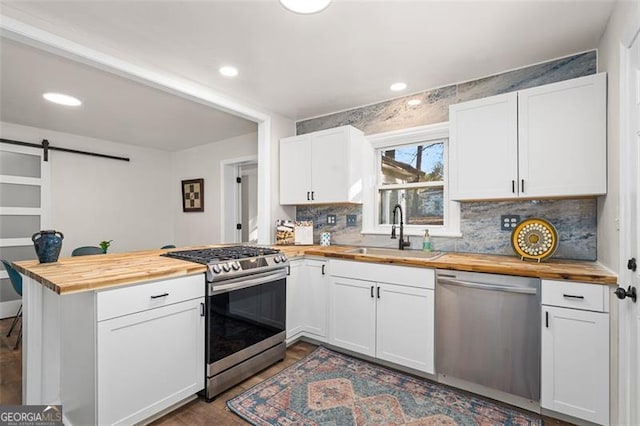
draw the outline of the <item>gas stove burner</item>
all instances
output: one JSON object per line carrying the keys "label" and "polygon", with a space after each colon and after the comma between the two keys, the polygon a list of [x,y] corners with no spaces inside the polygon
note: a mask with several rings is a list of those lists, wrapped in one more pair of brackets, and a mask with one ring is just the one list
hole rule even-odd
{"label": "gas stove burner", "polygon": [[278,254],[280,250],[262,247],[248,246],[225,246],[219,247],[203,249],[176,251],[166,253],[162,256],[172,257],[204,264],[209,264],[238,259],[257,257]]}
{"label": "gas stove burner", "polygon": [[239,246],[226,246],[202,249],[175,251],[162,254],[164,256],[207,265],[207,282],[213,282],[233,278],[238,276],[251,275],[286,267],[288,260],[285,255],[280,253],[280,250],[263,247],[237,245]]}

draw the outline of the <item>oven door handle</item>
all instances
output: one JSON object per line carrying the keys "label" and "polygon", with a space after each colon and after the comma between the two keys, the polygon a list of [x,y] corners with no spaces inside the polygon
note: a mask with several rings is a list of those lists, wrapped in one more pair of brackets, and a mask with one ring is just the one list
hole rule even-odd
{"label": "oven door handle", "polygon": [[276,272],[267,274],[252,278],[242,277],[231,280],[224,284],[215,286],[210,294],[215,295],[263,284],[275,281],[282,279],[286,279],[286,269],[284,269]]}

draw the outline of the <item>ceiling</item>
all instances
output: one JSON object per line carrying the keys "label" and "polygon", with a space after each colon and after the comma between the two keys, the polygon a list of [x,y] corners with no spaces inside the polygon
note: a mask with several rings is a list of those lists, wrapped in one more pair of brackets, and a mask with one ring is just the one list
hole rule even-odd
{"label": "ceiling", "polygon": [[[171,151],[202,145],[257,131],[257,124],[209,107],[89,66],[6,39],[1,39],[0,60],[0,119],[3,121],[118,142]],[[41,98],[44,92],[60,92],[79,97],[84,104],[79,107],[66,107],[53,104]]]}
{"label": "ceiling", "polygon": [[[276,0],[142,1],[2,1],[3,14],[140,66],[201,84],[247,105],[274,112],[296,120],[322,115],[457,82],[464,81],[595,48],[604,31],[615,0],[594,0],[408,1],[397,0],[375,1],[336,0],[322,13],[306,16],[287,12]],[[90,104],[107,93],[103,86],[89,83],[100,74],[85,67],[82,78],[66,79],[65,84],[82,84]],[[50,76],[41,67],[31,68],[15,65],[26,80],[33,73],[44,79]],[[221,76],[216,70],[227,63],[236,66],[241,73],[233,79]],[[389,84],[402,80],[409,85],[405,93],[390,92]],[[188,107],[180,117],[187,121],[197,106]],[[20,50],[3,41],[3,75],[5,50]],[[123,115],[119,118],[125,122],[132,118]],[[121,101],[116,108],[125,107]]]}

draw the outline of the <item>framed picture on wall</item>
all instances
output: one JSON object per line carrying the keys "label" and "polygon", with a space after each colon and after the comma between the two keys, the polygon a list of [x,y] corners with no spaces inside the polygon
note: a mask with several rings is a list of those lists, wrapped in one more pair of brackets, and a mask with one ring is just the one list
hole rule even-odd
{"label": "framed picture on wall", "polygon": [[183,212],[204,212],[204,179],[194,179],[190,180],[182,180],[182,196]]}

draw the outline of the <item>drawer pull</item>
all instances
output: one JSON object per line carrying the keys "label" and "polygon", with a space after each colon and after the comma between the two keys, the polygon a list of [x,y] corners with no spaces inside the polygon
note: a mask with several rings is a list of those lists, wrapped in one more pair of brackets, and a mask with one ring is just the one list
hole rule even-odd
{"label": "drawer pull", "polygon": [[165,297],[169,295],[169,293],[164,293],[162,294],[149,296],[152,298],[150,299],[155,299]]}
{"label": "drawer pull", "polygon": [[571,299],[584,299],[584,296],[578,295],[563,294],[563,297]]}
{"label": "drawer pull", "polygon": [[374,298],[374,286],[371,286],[370,289],[371,298]]}

